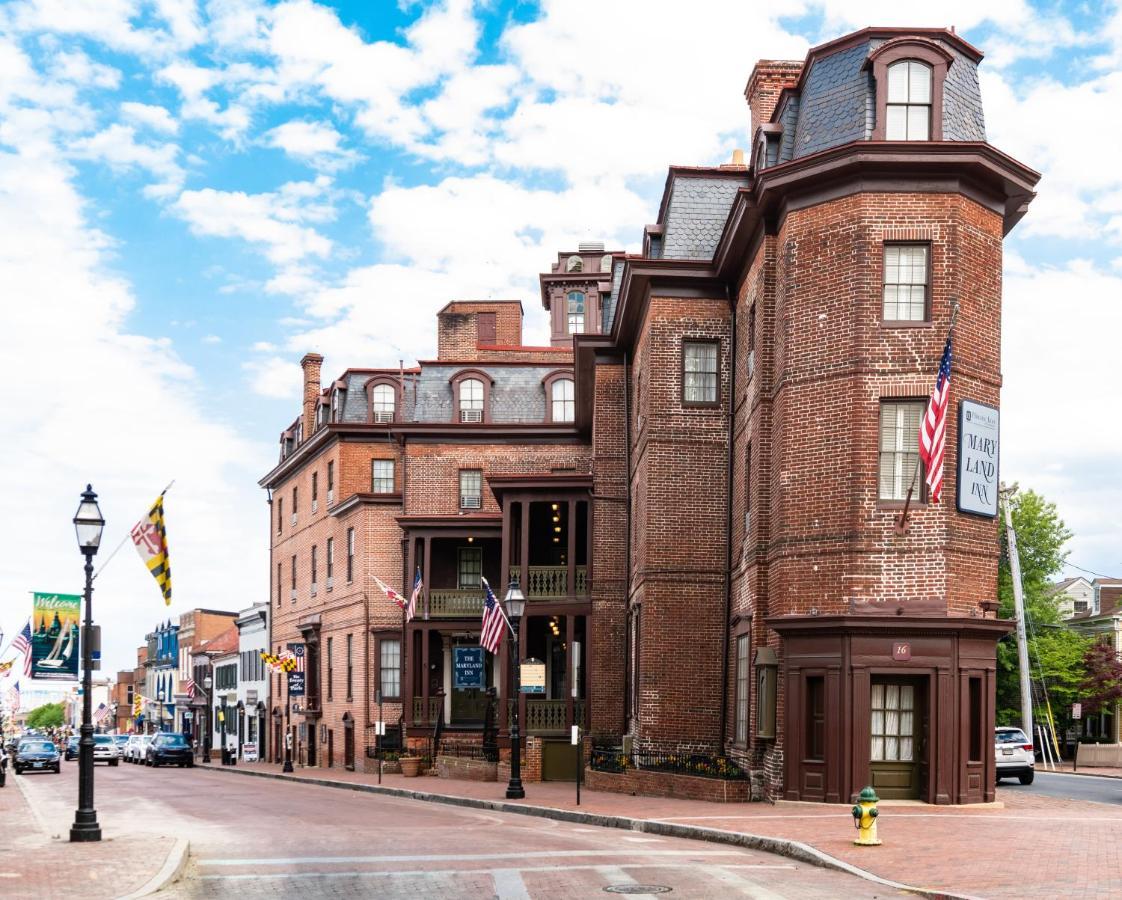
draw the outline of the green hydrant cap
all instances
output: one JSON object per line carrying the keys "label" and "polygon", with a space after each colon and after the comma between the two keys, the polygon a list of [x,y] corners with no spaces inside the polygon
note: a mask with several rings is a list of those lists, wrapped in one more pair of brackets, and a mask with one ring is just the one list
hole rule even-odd
{"label": "green hydrant cap", "polygon": [[862,802],[879,802],[879,799],[876,794],[874,789],[870,786],[866,786],[861,792],[858,799]]}

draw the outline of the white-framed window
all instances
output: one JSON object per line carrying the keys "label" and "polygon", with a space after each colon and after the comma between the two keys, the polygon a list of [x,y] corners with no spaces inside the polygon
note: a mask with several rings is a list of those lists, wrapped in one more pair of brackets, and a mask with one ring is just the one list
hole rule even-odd
{"label": "white-framed window", "polygon": [[715,341],[687,340],[683,342],[683,370],[682,374],[683,402],[688,405],[711,405],[717,403],[718,345]]}
{"label": "white-framed window", "polygon": [[376,494],[390,494],[394,492],[394,460],[376,459],[372,461],[372,492]]}
{"label": "white-framed window", "polygon": [[902,60],[888,66],[888,85],[885,130],[886,140],[900,140],[919,141],[930,140],[932,100],[932,69],[930,65],[916,60]]}
{"label": "white-framed window", "polygon": [[884,321],[925,321],[927,317],[927,306],[929,266],[929,247],[925,244],[889,244],[884,247],[883,316]]}
{"label": "white-framed window", "polygon": [[379,682],[382,694],[383,700],[400,697],[401,687],[401,644],[399,639],[383,638],[379,640]]}
{"label": "white-framed window", "polygon": [[462,590],[472,590],[480,587],[482,574],[482,549],[478,547],[463,547],[458,550],[458,587]]}
{"label": "white-framed window", "polygon": [[392,386],[387,384],[378,384],[372,389],[371,396],[373,419],[375,423],[386,422],[393,422],[395,409],[395,392]]}
{"label": "white-framed window", "polygon": [[909,762],[914,759],[914,686],[905,684],[872,684],[871,689],[871,761],[894,761]]}
{"label": "white-framed window", "polygon": [[579,291],[568,292],[566,310],[567,314],[568,332],[572,334],[583,333],[585,329],[586,298],[584,293]]}
{"label": "white-framed window", "polygon": [[481,509],[482,495],[482,470],[461,470],[459,474],[460,492],[460,509]]}
{"label": "white-framed window", "polygon": [[575,255],[568,258],[566,266],[566,272],[575,272],[580,273],[583,269],[583,261],[581,257]]}
{"label": "white-framed window", "polygon": [[334,422],[340,422],[342,419],[342,403],[343,399],[341,390],[336,389],[331,392],[331,420]]}
{"label": "white-framed window", "polygon": [[572,422],[575,418],[575,397],[573,380],[566,378],[559,378],[551,383],[551,419],[555,422]]}
{"label": "white-framed window", "polygon": [[917,488],[921,488],[917,470],[920,464],[919,451],[919,428],[924,409],[923,401],[885,401],[881,403],[880,414],[879,459],[879,500],[905,500],[909,488],[914,482]]}
{"label": "white-framed window", "polygon": [[747,745],[748,737],[750,672],[749,657],[749,634],[741,634],[736,639],[736,695],[735,718],[735,743],[742,745]]}
{"label": "white-framed window", "polygon": [[471,422],[478,423],[483,421],[484,403],[484,386],[482,381],[476,378],[465,378],[459,385],[460,421],[465,422]]}

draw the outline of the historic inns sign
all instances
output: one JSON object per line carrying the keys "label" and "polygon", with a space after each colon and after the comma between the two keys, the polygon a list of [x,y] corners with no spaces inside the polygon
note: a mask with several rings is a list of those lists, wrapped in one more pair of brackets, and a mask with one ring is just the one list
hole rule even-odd
{"label": "historic inns sign", "polygon": [[969,400],[962,400],[959,412],[959,441],[958,456],[957,503],[959,511],[991,517],[997,516],[998,494],[999,423],[999,411],[993,407]]}

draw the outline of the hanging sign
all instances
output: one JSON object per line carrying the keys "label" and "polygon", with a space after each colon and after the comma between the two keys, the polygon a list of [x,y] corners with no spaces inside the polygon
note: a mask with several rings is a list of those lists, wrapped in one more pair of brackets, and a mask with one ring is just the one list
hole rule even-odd
{"label": "hanging sign", "polygon": [[31,626],[31,649],[32,661],[31,678],[36,679],[63,681],[78,681],[80,596],[60,594],[34,593]]}
{"label": "hanging sign", "polygon": [[289,643],[288,647],[296,661],[296,667],[288,672],[287,678],[288,682],[288,696],[293,697],[300,697],[305,696],[306,688],[306,683],[304,661],[305,647],[304,643]]}
{"label": "hanging sign", "polygon": [[453,688],[457,690],[474,689],[485,689],[485,671],[484,648],[480,646],[453,646]]}
{"label": "hanging sign", "polygon": [[520,687],[522,693],[531,694],[545,694],[545,678],[546,670],[545,663],[534,659],[521,662],[520,671]]}
{"label": "hanging sign", "polygon": [[998,510],[999,411],[994,407],[969,400],[962,400],[959,407],[959,424],[957,495],[957,507],[960,512],[995,518]]}

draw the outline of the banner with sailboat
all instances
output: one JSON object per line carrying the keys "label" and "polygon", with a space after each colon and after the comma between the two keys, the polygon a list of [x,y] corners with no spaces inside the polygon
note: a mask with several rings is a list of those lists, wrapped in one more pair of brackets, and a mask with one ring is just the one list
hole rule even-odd
{"label": "banner with sailboat", "polygon": [[79,626],[81,596],[75,595],[44,593],[34,593],[31,626],[32,678],[62,681],[77,681],[79,666]]}

